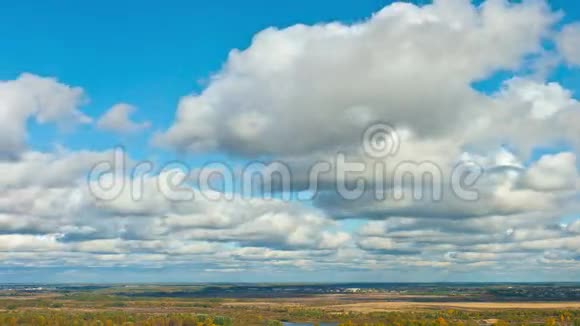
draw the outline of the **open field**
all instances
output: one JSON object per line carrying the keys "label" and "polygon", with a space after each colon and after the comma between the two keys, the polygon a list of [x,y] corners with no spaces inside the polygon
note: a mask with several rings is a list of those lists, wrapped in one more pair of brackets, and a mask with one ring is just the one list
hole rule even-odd
{"label": "open field", "polygon": [[337,305],[330,305],[324,308],[331,310],[338,310],[360,312],[394,311],[409,310],[442,309],[475,310],[520,309],[580,309],[580,302],[435,302],[422,303],[414,302],[367,302],[360,303]]}
{"label": "open field", "polygon": [[[580,325],[580,301],[576,297],[579,287],[573,284],[545,285],[366,285],[362,287],[339,285],[222,285],[120,285],[86,286],[4,286],[0,293],[0,325],[206,325],[280,325],[280,321],[305,322],[331,322],[335,325],[397,325],[482,325],[506,323],[516,325],[529,324]],[[49,319],[54,323],[43,323]]]}

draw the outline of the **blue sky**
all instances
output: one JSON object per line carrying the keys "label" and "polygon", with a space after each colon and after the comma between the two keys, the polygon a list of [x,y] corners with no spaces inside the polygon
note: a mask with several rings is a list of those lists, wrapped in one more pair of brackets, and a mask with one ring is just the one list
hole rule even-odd
{"label": "blue sky", "polygon": [[[0,281],[161,281],[169,274],[174,281],[257,281],[256,273],[272,272],[271,281],[324,281],[328,272],[337,274],[337,281],[527,281],[580,280],[580,233],[578,179],[580,57],[580,4],[572,1],[540,1],[443,1],[412,1],[408,7],[386,1],[259,1],[102,1],[90,3],[66,1],[12,1],[0,4],[0,16],[5,27],[0,33],[0,113],[5,113],[0,127],[20,126],[19,112],[25,112],[26,145],[13,153],[0,142],[0,180],[0,238]],[[388,121],[397,127],[404,141],[400,161],[433,161],[446,173],[457,162],[468,158],[492,172],[507,166],[518,173],[487,174],[481,184],[482,200],[468,205],[454,200],[440,202],[390,203],[344,200],[323,189],[323,197],[304,202],[205,202],[197,205],[171,205],[152,194],[147,203],[116,202],[103,204],[85,196],[86,175],[94,160],[103,160],[115,146],[123,145],[130,160],[161,163],[179,159],[194,168],[215,160],[237,167],[256,160],[281,160],[302,173],[305,167],[343,151],[358,160],[362,122]],[[62,128],[61,121],[40,122],[44,103],[55,103],[65,116],[70,98],[61,99],[58,90],[62,86],[83,88],[84,100],[71,106],[92,121]],[[132,116],[112,122],[137,128],[133,133],[118,126],[102,127],[104,118],[118,104],[133,106]],[[515,260],[529,261],[531,268],[512,270]],[[55,86],[45,93],[33,89],[32,83]],[[19,76],[29,72],[34,80],[26,84]],[[46,259],[32,260],[30,256],[48,252]],[[325,184],[330,187],[341,179],[330,177]],[[292,186],[304,185],[296,173]]]}

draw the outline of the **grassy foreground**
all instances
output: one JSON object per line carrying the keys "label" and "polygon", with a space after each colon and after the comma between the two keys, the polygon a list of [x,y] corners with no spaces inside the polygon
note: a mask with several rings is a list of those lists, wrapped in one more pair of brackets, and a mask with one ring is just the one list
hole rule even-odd
{"label": "grassy foreground", "polygon": [[98,309],[38,308],[27,307],[0,311],[0,325],[39,325],[43,326],[54,325],[102,325],[111,326],[115,325],[164,326],[206,326],[221,325],[225,326],[236,325],[244,326],[259,325],[281,325],[283,320],[298,322],[336,322],[340,325],[378,326],[383,325],[406,326],[418,325],[431,326],[512,325],[546,325],[550,326],[561,325],[580,326],[580,310],[502,310],[464,311],[460,310],[400,311],[364,313],[358,312],[330,312],[323,309],[295,308],[256,309],[251,306],[244,306],[243,308],[213,309],[225,315],[201,313],[196,308],[186,309],[190,312],[169,312],[173,309],[168,308],[166,313],[160,312],[164,308],[158,307],[152,308],[150,313],[147,308],[137,310],[120,308]]}

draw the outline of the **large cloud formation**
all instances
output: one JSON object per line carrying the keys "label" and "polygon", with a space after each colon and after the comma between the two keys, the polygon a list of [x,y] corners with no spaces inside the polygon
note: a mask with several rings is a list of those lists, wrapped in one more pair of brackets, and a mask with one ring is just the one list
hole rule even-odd
{"label": "large cloud formation", "polygon": [[[501,70],[519,69],[523,58],[540,51],[542,41],[556,17],[542,1],[525,1],[520,4],[510,4],[505,1],[487,1],[478,8],[467,1],[436,1],[431,5],[418,7],[411,4],[395,3],[374,14],[370,19],[351,25],[333,23],[310,26],[298,25],[280,30],[271,28],[257,34],[249,48],[243,51],[233,50],[223,68],[201,94],[188,96],[181,100],[174,125],[157,139],[159,143],[187,150],[220,149],[246,155],[261,154],[302,154],[357,143],[364,128],[372,121],[386,121],[409,130],[418,138],[437,139],[458,136],[465,137],[465,125],[472,124],[476,129],[478,120],[489,118],[491,102],[487,97],[473,89],[472,83],[484,79]],[[494,119],[487,124],[499,122]]]}

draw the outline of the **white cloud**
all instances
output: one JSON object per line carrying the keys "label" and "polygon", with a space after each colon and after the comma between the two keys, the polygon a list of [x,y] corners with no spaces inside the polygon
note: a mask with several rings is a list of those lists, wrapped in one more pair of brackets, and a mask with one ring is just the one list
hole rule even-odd
{"label": "white cloud", "polygon": [[3,172],[0,175],[0,190],[7,188],[18,188],[26,186],[60,187],[76,183],[79,178],[88,174],[89,170],[99,162],[111,162],[113,159],[113,151],[98,152],[94,151],[74,151],[63,149],[51,153],[32,151],[27,151],[22,153],[18,161],[0,161],[0,168]]}
{"label": "white cloud", "polygon": [[502,93],[502,97],[509,101],[513,101],[513,111],[525,110],[526,117],[536,120],[546,119],[556,114],[561,111],[571,109],[578,105],[578,101],[572,98],[572,92],[564,88],[557,83],[553,82],[543,84],[531,80],[519,78],[515,78],[505,82],[505,87]]}
{"label": "white cloud", "polygon": [[553,155],[545,155],[532,165],[524,177],[524,182],[530,187],[537,190],[544,191],[575,190],[578,179],[578,172],[576,168],[576,157],[574,153],[566,152]]}
{"label": "white cloud", "polygon": [[490,100],[470,87],[472,83],[500,70],[518,68],[524,56],[540,50],[542,37],[546,35],[555,17],[541,1],[529,1],[517,4],[491,0],[478,7],[467,1],[436,1],[431,5],[420,7],[409,4],[395,3],[386,7],[367,20],[353,25],[330,23],[311,26],[297,25],[280,30],[271,28],[256,34],[249,49],[232,51],[224,67],[200,95],[187,96],[180,102],[175,122],[167,132],[156,137],[156,142],[181,149],[195,150],[216,148],[243,155],[264,154],[293,155],[357,144],[364,129],[372,121],[386,121],[400,128],[408,129],[419,139],[437,140],[443,137],[462,138],[463,127],[476,121],[479,116],[489,114]]}
{"label": "white cloud", "polygon": [[580,65],[580,23],[574,23],[564,27],[558,37],[557,42],[560,52],[567,62],[572,65]]}
{"label": "white cloud", "polygon": [[63,84],[52,78],[47,78],[25,73],[14,80],[0,81],[0,127],[2,134],[0,141],[0,158],[5,157],[13,158],[26,149],[27,132],[26,127],[28,120],[34,118],[37,123],[56,123],[60,124],[79,123],[87,123],[92,120],[77,109],[86,101],[83,90],[78,87],[73,87]]}
{"label": "white cloud", "polygon": [[564,88],[556,82],[542,82],[519,77],[514,77],[503,82],[501,90],[492,96],[493,100],[486,109],[486,114],[475,116],[469,125],[468,131],[462,136],[463,143],[480,152],[486,153],[502,145],[507,144],[523,157],[529,155],[534,147],[552,147],[565,141],[580,149],[580,132],[576,126],[580,123],[580,103],[572,97],[572,92]]}
{"label": "white cloud", "polygon": [[120,103],[111,107],[97,122],[97,127],[102,130],[111,131],[122,134],[127,133],[134,133],[148,128],[151,126],[150,122],[136,122],[131,119],[131,115],[136,112],[137,109],[133,106],[125,103]]}
{"label": "white cloud", "polygon": [[[364,130],[371,122],[386,121],[396,126],[401,138],[401,147],[396,157],[389,157],[387,162],[391,168],[404,161],[434,163],[443,174],[442,189],[447,194],[444,200],[392,200],[393,184],[385,183],[388,200],[382,201],[366,196],[356,201],[345,201],[342,197],[322,192],[314,204],[334,218],[357,217],[377,219],[394,216],[445,218],[458,219],[491,216],[508,216],[532,212],[557,215],[560,205],[568,206],[570,198],[520,186],[527,169],[523,164],[535,146],[553,146],[564,141],[579,147],[580,104],[569,91],[557,83],[517,77],[506,80],[495,94],[485,94],[474,89],[472,84],[502,70],[516,70],[523,65],[526,55],[543,53],[542,40],[549,35],[558,15],[551,12],[543,1],[516,3],[492,1],[476,6],[467,1],[435,1],[433,5],[419,6],[397,3],[388,6],[365,21],[351,25],[332,23],[310,26],[298,25],[283,29],[267,29],[257,34],[248,49],[232,51],[224,67],[201,94],[187,96],[180,102],[174,124],[165,133],[157,135],[156,142],[182,150],[218,150],[250,157],[268,155],[283,159],[291,165],[293,185],[300,189],[308,182],[308,167],[320,160],[332,162],[337,150],[349,153],[350,159],[372,163],[357,150]],[[467,158],[479,158],[487,173],[478,184],[480,200],[469,202],[453,196],[449,177],[456,163]],[[336,166],[332,166],[332,172],[321,177],[322,191],[336,189]],[[352,173],[346,181],[353,181],[362,177],[371,184],[378,181],[371,172]],[[512,149],[498,152],[506,144]]]}

